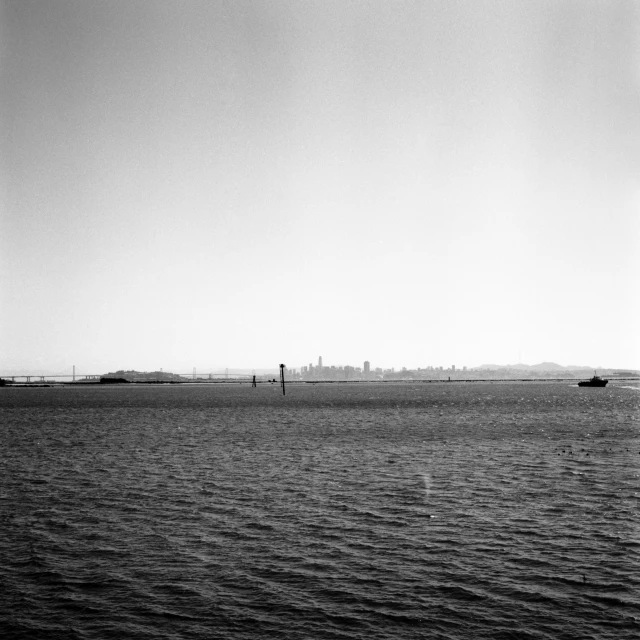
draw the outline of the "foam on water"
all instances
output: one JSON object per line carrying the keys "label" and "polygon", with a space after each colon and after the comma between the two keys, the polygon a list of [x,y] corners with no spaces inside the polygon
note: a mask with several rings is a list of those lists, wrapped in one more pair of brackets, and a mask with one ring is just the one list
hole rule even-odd
{"label": "foam on water", "polygon": [[169,387],[0,389],[0,555],[0,632],[7,638],[557,638],[636,638],[640,630],[638,502],[640,450],[637,392],[618,386],[587,390],[564,384],[290,385],[284,398],[275,386],[224,385]]}

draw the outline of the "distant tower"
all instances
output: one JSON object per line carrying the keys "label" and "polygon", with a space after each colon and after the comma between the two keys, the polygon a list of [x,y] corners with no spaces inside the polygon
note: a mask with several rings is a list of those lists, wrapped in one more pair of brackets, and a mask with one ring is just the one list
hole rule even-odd
{"label": "distant tower", "polygon": [[75,365],[73,365],[73,380],[75,383]]}
{"label": "distant tower", "polygon": [[196,367],[193,367],[193,378],[195,381],[196,377]]}
{"label": "distant tower", "polygon": [[456,369],[455,365],[456,364],[452,365],[452,371],[455,371]]}
{"label": "distant tower", "polygon": [[321,370],[323,366],[322,357],[323,356],[319,356],[318,362],[318,366]]}
{"label": "distant tower", "polygon": [[369,361],[365,361],[364,364],[364,372],[365,374],[369,374],[370,372],[370,363]]}

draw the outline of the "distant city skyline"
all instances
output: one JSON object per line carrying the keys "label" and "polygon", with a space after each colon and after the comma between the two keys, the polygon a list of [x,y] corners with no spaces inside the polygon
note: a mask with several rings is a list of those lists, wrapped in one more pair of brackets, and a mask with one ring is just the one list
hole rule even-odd
{"label": "distant city skyline", "polygon": [[296,383],[349,382],[438,382],[511,381],[568,381],[591,379],[592,372],[613,381],[628,381],[640,379],[640,370],[608,368],[604,367],[597,371],[589,367],[564,367],[555,363],[543,363],[531,366],[522,364],[510,366],[490,365],[478,368],[431,366],[414,369],[404,367],[397,369],[370,368],[370,361],[364,361],[364,367],[345,365],[311,365],[291,369],[280,363],[278,372],[274,369],[265,370],[255,369],[249,370],[225,368],[224,372],[204,371],[179,372],[159,370],[147,371],[132,369],[121,369],[96,373],[77,371],[73,367],[73,373],[17,372],[3,372],[0,376],[0,386],[53,384],[68,383],[99,384],[109,380],[116,382],[160,383],[201,382],[213,383],[239,381],[276,382],[276,377]]}
{"label": "distant city skyline", "polygon": [[640,269],[640,77],[638,70],[639,2],[556,2],[487,0],[272,2],[0,0],[0,34],[3,44],[0,91],[0,367],[59,371],[74,364],[92,373],[127,367],[188,371],[213,367],[267,368],[282,362],[305,366],[322,353],[325,362],[371,363],[371,367],[474,366],[489,362],[555,362],[640,368],[638,273]]}
{"label": "distant city skyline", "polygon": [[[564,365],[554,362],[538,363],[531,365],[524,363],[510,363],[504,364],[490,363],[474,366],[452,364],[448,366],[442,365],[424,365],[416,367],[407,367],[402,365],[389,367],[372,367],[370,361],[366,360],[359,364],[320,364],[324,361],[320,355],[317,365],[310,364],[286,367],[285,371],[302,375],[334,370],[340,372],[349,370],[353,376],[357,374],[365,377],[370,374],[399,373],[413,371],[463,373],[481,370],[518,369],[525,371],[592,370],[590,369],[640,371],[640,368],[585,364],[581,365]],[[183,369],[161,367],[144,369],[139,367],[118,367],[107,370],[90,370],[85,367],[72,365],[62,370],[54,370],[2,367],[0,362],[0,377],[5,376],[27,375],[74,376],[78,378],[85,376],[95,376],[117,371],[136,371],[140,373],[155,372],[174,374],[191,377],[212,375],[255,374],[263,375],[277,374],[279,370],[278,365],[270,367],[195,367]]]}

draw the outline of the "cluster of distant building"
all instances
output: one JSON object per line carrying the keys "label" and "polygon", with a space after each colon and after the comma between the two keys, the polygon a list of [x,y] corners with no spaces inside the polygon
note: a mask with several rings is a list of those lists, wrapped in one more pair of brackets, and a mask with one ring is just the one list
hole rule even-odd
{"label": "cluster of distant building", "polygon": [[372,369],[370,361],[364,361],[363,366],[339,365],[324,365],[321,355],[316,365],[310,363],[297,369],[285,369],[285,375],[288,379],[306,381],[337,380],[381,380],[404,379],[438,379],[467,373],[467,366],[459,370],[454,364],[449,368],[431,366],[414,370],[409,370],[405,367],[398,370],[394,368],[385,369],[378,367]]}
{"label": "cluster of distant building", "polygon": [[[370,361],[364,361],[363,366],[324,365],[321,355],[316,365],[311,364],[295,369],[284,369],[287,379],[304,381],[345,380],[426,380],[531,379],[541,378],[548,379],[552,378],[563,379],[573,378],[580,379],[593,374],[593,369],[586,367],[563,367],[548,362],[548,367],[537,365],[532,367],[522,366],[509,366],[485,365],[481,367],[469,368],[465,365],[458,369],[455,364],[447,368],[440,366],[428,366],[423,368],[409,369],[404,366],[400,369],[390,368],[372,368]],[[600,373],[604,375],[624,377],[638,375],[638,372],[609,369],[601,369]]]}

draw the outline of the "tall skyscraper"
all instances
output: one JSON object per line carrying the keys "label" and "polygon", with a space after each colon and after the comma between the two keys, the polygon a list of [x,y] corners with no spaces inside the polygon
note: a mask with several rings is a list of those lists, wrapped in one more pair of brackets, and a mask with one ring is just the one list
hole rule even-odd
{"label": "tall skyscraper", "polygon": [[323,356],[319,356],[318,362],[318,366],[321,370],[323,366],[322,357]]}
{"label": "tall skyscraper", "polygon": [[365,361],[364,364],[364,372],[365,374],[369,374],[370,372],[370,363],[369,361]]}

